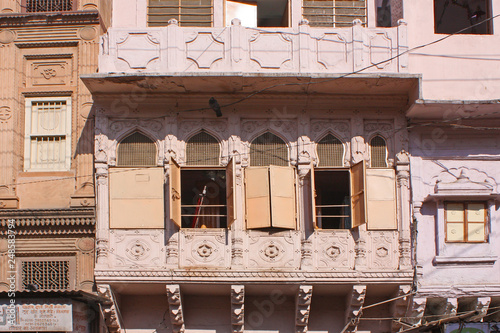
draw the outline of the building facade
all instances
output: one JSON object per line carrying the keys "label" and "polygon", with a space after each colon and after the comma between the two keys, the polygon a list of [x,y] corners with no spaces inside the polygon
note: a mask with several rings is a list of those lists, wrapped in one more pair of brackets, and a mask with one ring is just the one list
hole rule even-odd
{"label": "building facade", "polygon": [[95,279],[101,294],[113,300],[104,308],[109,331],[222,332],[395,332],[403,325],[397,320],[377,319],[405,317],[410,304],[414,274],[411,255],[411,219],[408,142],[405,113],[418,96],[420,75],[409,74],[407,24],[401,20],[402,6],[384,7],[389,18],[377,26],[375,2],[325,3],[326,9],[305,1],[258,1],[238,17],[231,17],[230,1],[189,2],[143,1],[114,1],[111,29],[102,36],[99,60],[99,73],[81,76],[95,99],[95,159],[97,214]]}
{"label": "building facade", "polygon": [[97,70],[98,40],[109,23],[111,3],[104,1],[50,1],[28,0],[24,1],[2,0],[0,4],[0,217],[1,224],[0,251],[0,292],[1,302],[0,331],[71,331],[86,332],[95,331],[99,316],[92,290],[94,285],[95,201],[93,175],[93,125],[91,113],[92,103],[91,94],[79,78],[80,74],[93,73]]}

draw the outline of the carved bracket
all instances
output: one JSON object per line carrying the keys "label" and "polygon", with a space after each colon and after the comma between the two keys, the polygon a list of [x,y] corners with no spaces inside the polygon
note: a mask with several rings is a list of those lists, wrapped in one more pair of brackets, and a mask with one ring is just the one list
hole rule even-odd
{"label": "carved bracket", "polygon": [[104,303],[102,307],[103,309],[103,314],[107,328],[109,333],[117,333],[121,331],[121,326],[117,311],[116,302],[113,295],[110,285],[98,285],[98,292],[99,296],[104,297],[110,301]]}
{"label": "carved bracket", "polygon": [[181,333],[185,332],[184,317],[183,315],[182,302],[180,290],[180,286],[177,284],[173,285],[167,285],[166,288],[169,306],[169,310],[172,327],[173,332],[177,332]]}
{"label": "carved bracket", "polygon": [[245,290],[244,285],[231,285],[231,313],[232,333],[244,333],[244,304]]}
{"label": "carved bracket", "polygon": [[392,332],[398,332],[403,326],[400,319],[406,316],[407,313],[410,296],[402,297],[400,296],[408,295],[411,291],[411,285],[400,285],[398,291],[395,297],[401,297],[392,302],[391,308],[392,312],[393,319],[392,326]]}
{"label": "carved bracket", "polygon": [[348,295],[347,305],[346,312],[346,327],[343,332],[356,332],[359,323],[359,319],[362,313],[362,307],[363,307],[366,295],[366,285],[354,285],[350,295]]}
{"label": "carved bracket", "polygon": [[310,285],[300,285],[299,288],[296,300],[296,333],[308,332],[308,325],[312,296],[313,287]]}

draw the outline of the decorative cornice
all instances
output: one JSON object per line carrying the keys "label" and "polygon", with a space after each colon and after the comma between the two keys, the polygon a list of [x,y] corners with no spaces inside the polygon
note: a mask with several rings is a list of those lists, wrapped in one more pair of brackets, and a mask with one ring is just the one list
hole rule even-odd
{"label": "decorative cornice", "polygon": [[8,220],[14,220],[16,235],[45,235],[94,234],[95,230],[95,210],[92,208],[78,208],[76,209],[59,209],[33,210],[29,209],[17,210],[0,210],[0,227],[1,225],[0,235],[6,235]]}
{"label": "decorative cornice", "polygon": [[53,59],[68,58],[72,58],[74,55],[71,53],[67,53],[65,54],[37,54],[25,55],[24,57],[29,60],[36,59]]}
{"label": "decorative cornice", "polygon": [[74,91],[33,91],[31,92],[23,92],[22,94],[26,97],[39,97],[58,96],[72,96],[73,92]]}
{"label": "decorative cornice", "polygon": [[[163,279],[168,278],[175,282],[176,277],[181,282],[190,277],[190,281],[210,282],[215,279],[222,280],[227,280],[233,283],[245,280],[250,283],[253,281],[259,283],[263,280],[275,281],[282,279],[285,281],[295,280],[300,281],[314,282],[345,283],[351,281],[368,281],[375,282],[379,279],[396,283],[411,282],[413,278],[413,270],[401,271],[383,271],[361,272],[357,271],[341,272],[312,272],[290,271],[286,272],[264,271],[244,271],[200,270],[160,270],[158,269],[149,271],[139,270],[105,270],[95,269],[95,276],[102,281],[109,279],[116,280],[121,278],[128,281],[132,278],[137,278],[141,279],[148,278],[158,278]],[[235,281],[234,279],[240,279]]]}
{"label": "decorative cornice", "polygon": [[63,47],[71,47],[78,46],[79,42],[77,41],[62,41],[60,42],[53,41],[49,42],[34,42],[20,43],[16,43],[17,48],[47,48],[52,47],[56,48]]}
{"label": "decorative cornice", "polygon": [[14,27],[41,26],[68,25],[83,24],[100,24],[99,11],[78,11],[76,12],[57,12],[35,13],[11,13],[7,14],[3,13],[0,16],[0,28],[10,27]]}

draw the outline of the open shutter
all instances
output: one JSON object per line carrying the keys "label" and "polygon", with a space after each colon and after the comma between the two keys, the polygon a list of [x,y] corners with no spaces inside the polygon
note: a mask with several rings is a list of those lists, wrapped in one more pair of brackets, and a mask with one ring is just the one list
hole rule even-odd
{"label": "open shutter", "polygon": [[366,176],[367,208],[367,216],[368,224],[367,226],[369,230],[397,230],[397,217],[396,198],[395,169],[366,169]]}
{"label": "open shutter", "polygon": [[318,228],[317,224],[316,209],[316,195],[315,176],[315,172],[313,164],[311,162],[310,168],[310,172],[311,192],[311,202],[312,216],[313,228],[316,229]]}
{"label": "open shutter", "polygon": [[270,165],[271,202],[272,226],[274,227],[292,229],[296,229],[295,206],[295,173],[293,168],[289,167],[285,167]]}
{"label": "open shutter", "polygon": [[181,218],[181,170],[179,166],[172,157],[169,163],[169,202],[170,220],[174,223],[181,229],[182,216]]}
{"label": "open shutter", "polygon": [[357,227],[365,223],[366,223],[366,202],[365,187],[366,173],[365,162],[361,161],[351,167],[351,198],[352,220],[352,228]]}
{"label": "open shutter", "polygon": [[231,158],[226,168],[226,195],[227,217],[227,227],[229,228],[236,219],[236,211],[235,196],[234,192],[236,187],[235,184],[235,166],[234,159]]}
{"label": "open shutter", "polygon": [[247,167],[245,170],[245,181],[246,203],[246,217],[247,229],[251,229],[271,227],[270,197],[269,186],[269,172],[267,167]]}
{"label": "open shutter", "polygon": [[163,168],[146,168],[142,169],[134,168],[110,168],[110,228],[123,228],[127,229],[136,228],[164,228],[164,175]]}

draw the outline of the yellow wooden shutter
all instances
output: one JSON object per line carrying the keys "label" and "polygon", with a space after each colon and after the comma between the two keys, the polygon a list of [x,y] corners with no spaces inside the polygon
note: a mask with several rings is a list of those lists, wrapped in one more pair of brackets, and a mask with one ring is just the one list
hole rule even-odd
{"label": "yellow wooden shutter", "polygon": [[229,228],[236,219],[237,214],[236,207],[235,199],[236,197],[234,192],[236,187],[235,184],[235,166],[234,159],[230,159],[230,160],[226,168],[226,195],[227,217],[227,227]]}
{"label": "yellow wooden shutter", "polygon": [[294,169],[290,167],[284,167],[271,165],[269,168],[270,174],[271,213],[272,215],[272,226],[274,227],[292,229],[296,229],[295,208],[295,176]]}
{"label": "yellow wooden shutter", "polygon": [[245,181],[246,203],[246,217],[247,229],[252,229],[270,227],[271,225],[270,199],[269,184],[269,172],[267,167],[247,167],[245,170]]}
{"label": "yellow wooden shutter", "polygon": [[164,228],[164,183],[163,168],[159,168],[113,168],[109,169],[110,177],[110,228]]}
{"label": "yellow wooden shutter", "polygon": [[366,214],[365,210],[366,206],[365,183],[366,175],[365,162],[361,161],[351,167],[351,199],[352,221],[352,228],[357,227],[365,223],[366,223]]}
{"label": "yellow wooden shutter", "polygon": [[369,230],[397,230],[397,213],[396,198],[395,169],[366,169],[366,176],[367,208],[367,216],[368,224],[367,226]]}
{"label": "yellow wooden shutter", "polygon": [[317,227],[316,206],[316,198],[315,177],[315,172],[313,164],[311,162],[310,168],[310,172],[311,192],[311,202],[312,216],[313,228],[315,229],[319,228]]}
{"label": "yellow wooden shutter", "polygon": [[174,223],[180,228],[182,224],[181,209],[181,170],[178,164],[171,157],[169,165],[169,202],[170,220]]}

